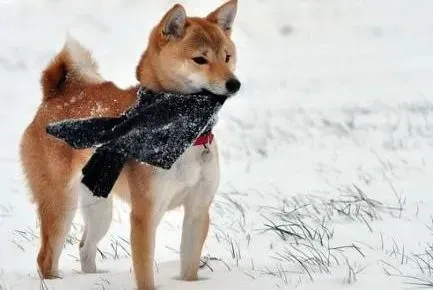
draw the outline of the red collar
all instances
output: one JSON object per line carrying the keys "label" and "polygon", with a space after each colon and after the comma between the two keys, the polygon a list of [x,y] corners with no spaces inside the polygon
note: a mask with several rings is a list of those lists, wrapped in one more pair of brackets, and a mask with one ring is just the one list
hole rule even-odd
{"label": "red collar", "polygon": [[212,142],[214,138],[214,134],[211,132],[200,135],[193,144],[193,146],[207,145],[212,143]]}

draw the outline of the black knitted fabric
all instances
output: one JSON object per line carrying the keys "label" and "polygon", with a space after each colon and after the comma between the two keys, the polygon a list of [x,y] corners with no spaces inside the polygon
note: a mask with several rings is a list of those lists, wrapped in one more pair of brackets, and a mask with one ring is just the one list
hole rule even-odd
{"label": "black knitted fabric", "polygon": [[119,117],[108,117],[73,120],[66,120],[47,125],[47,133],[67,143],[75,149],[96,148],[94,153],[82,170],[83,176],[82,182],[92,191],[95,196],[108,197],[108,196],[126,162],[131,159],[165,169],[170,169],[174,163],[196,139],[199,135],[209,132],[216,123],[216,115],[225,101],[227,97],[208,93],[187,94],[165,93],[154,93],[144,88],[140,88],[137,93],[137,103]]}

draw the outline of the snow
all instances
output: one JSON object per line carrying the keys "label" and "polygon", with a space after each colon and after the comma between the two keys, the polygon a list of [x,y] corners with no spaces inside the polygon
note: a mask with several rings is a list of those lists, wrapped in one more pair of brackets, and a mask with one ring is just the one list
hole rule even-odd
{"label": "snow", "polygon": [[[433,193],[433,33],[433,2],[429,0],[325,0],[252,0],[240,1],[233,36],[238,48],[238,76],[242,83],[241,93],[226,103],[219,116],[216,134],[221,152],[222,178],[219,192],[212,209],[212,225],[203,255],[221,260],[212,260],[200,273],[201,281],[188,283],[176,280],[182,211],[176,210],[166,215],[158,231],[156,252],[157,282],[161,289],[270,289],[274,287],[293,289],[407,289],[421,282],[412,277],[431,280],[431,252]],[[135,66],[145,46],[149,30],[175,1],[112,0],[100,1],[0,0],[0,90],[2,146],[0,164],[2,197],[0,201],[0,289],[33,289],[40,286],[35,263],[39,243],[37,219],[24,183],[18,159],[17,148],[20,135],[32,118],[41,98],[39,83],[40,73],[49,60],[63,45],[67,31],[93,51],[103,77],[126,87],[134,83]],[[106,272],[90,275],[79,274],[77,238],[81,235],[81,217],[77,218],[61,258],[62,279],[44,282],[49,289],[130,289],[133,285],[128,240],[129,230],[127,205],[117,202],[111,231],[99,246],[106,259],[99,257],[98,266]],[[285,218],[298,225],[288,229],[307,238],[307,229],[317,230],[315,238],[296,239],[292,236],[280,236],[268,226],[279,225]],[[203,15],[219,5],[219,0],[205,1],[181,1],[190,15]],[[336,258],[329,263],[317,263],[323,253],[332,253]],[[293,253],[304,262],[302,266],[286,254]],[[314,250],[306,251],[302,243],[307,243]],[[319,236],[326,242],[321,246]]]}

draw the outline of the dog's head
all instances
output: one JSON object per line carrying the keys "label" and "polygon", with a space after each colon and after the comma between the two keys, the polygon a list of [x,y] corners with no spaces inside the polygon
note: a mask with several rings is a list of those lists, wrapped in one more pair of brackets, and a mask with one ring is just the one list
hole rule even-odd
{"label": "dog's head", "polygon": [[231,37],[231,31],[237,8],[237,0],[231,0],[218,8],[204,18],[194,17],[187,17],[185,10],[181,5],[177,4],[170,9],[163,17],[159,24],[154,28],[149,39],[149,44],[137,68],[137,78],[143,85],[154,81],[160,89],[169,91],[185,93],[193,93],[205,90],[222,95],[232,95],[240,89],[240,83],[234,74],[236,63],[236,49]]}

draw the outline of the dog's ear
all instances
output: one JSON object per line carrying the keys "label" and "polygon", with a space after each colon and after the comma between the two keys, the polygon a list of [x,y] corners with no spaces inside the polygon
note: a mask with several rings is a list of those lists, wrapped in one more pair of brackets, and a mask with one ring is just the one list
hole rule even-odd
{"label": "dog's ear", "polygon": [[231,33],[232,25],[234,21],[237,11],[237,0],[232,0],[224,4],[209,14],[206,18],[208,20],[219,25],[229,36]]}
{"label": "dog's ear", "polygon": [[161,21],[161,32],[163,36],[168,37],[182,37],[185,31],[186,17],[186,13],[184,8],[181,4],[176,4],[165,14]]}

